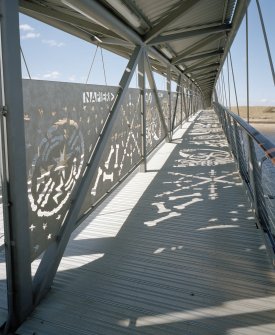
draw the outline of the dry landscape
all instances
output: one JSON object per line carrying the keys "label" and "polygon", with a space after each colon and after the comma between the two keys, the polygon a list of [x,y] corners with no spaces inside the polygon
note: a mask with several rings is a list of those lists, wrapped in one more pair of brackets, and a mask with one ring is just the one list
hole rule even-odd
{"label": "dry landscape", "polygon": [[[260,123],[271,123],[269,122],[275,123],[275,106],[250,106],[249,109],[249,114],[250,122],[255,123],[259,122]],[[246,120],[247,118],[247,107],[245,106],[239,106],[240,116]],[[235,107],[231,107],[232,112],[237,113],[237,108]]]}

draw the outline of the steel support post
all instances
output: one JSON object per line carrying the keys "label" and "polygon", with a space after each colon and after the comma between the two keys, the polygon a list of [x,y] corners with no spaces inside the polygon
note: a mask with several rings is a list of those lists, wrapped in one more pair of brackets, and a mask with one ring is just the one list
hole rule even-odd
{"label": "steel support post", "polygon": [[166,83],[167,83],[166,87],[168,94],[168,127],[170,135],[171,137],[171,133],[172,127],[171,129],[172,112],[172,105],[171,88],[171,68],[169,65],[167,68],[167,79]]}
{"label": "steel support post", "polygon": [[232,127],[232,121],[230,115],[226,113],[227,119],[228,128],[229,134],[229,139],[231,151],[234,157],[236,157],[236,149],[234,139],[234,135]]}
{"label": "steel support post", "polygon": [[239,171],[241,172],[241,168],[240,157],[241,157],[240,150],[239,141],[238,126],[236,121],[234,119],[233,121],[234,133],[234,137],[236,149],[236,158]]}
{"label": "steel support post", "polygon": [[259,214],[258,201],[257,192],[256,181],[256,177],[254,159],[255,152],[254,151],[254,145],[253,140],[246,132],[248,147],[248,172],[249,178],[250,190],[252,194],[252,196],[255,212],[257,218],[260,219]]}
{"label": "steel support post", "polygon": [[72,203],[59,235],[55,242],[50,245],[44,254],[34,278],[34,303],[37,305],[49,289],[51,285],[71,234],[76,226],[77,221],[82,205],[90,186],[93,177],[97,171],[101,161],[101,159],[118,116],[128,88],[139,60],[142,53],[142,47],[137,46],[134,51],[129,61],[125,71],[119,84],[119,91],[103,128],[96,146],[81,180],[72,196]]}
{"label": "steel support post", "polygon": [[182,92],[183,102],[184,104],[185,118],[188,122],[189,115],[188,114],[187,108],[186,95],[186,89],[187,88],[183,87]]}
{"label": "steel support post", "polygon": [[183,120],[183,82],[181,79],[180,88],[180,99],[181,109],[180,120],[180,124],[182,128]]}
{"label": "steel support post", "polygon": [[224,131],[228,142],[230,145],[229,134],[228,127],[228,123],[227,116],[225,110],[223,110],[223,114],[222,116],[224,124]]}
{"label": "steel support post", "polygon": [[192,117],[193,113],[193,93],[190,89],[190,114]]}
{"label": "steel support post", "polygon": [[269,233],[267,234],[271,234],[269,226],[269,215],[267,211],[262,183],[261,176],[261,169],[259,166],[254,145],[254,139],[248,135],[249,160],[249,178],[253,194],[253,198],[256,217],[257,217],[264,231]]}
{"label": "steel support post", "polygon": [[5,234],[6,263],[7,273],[8,307],[9,318],[6,325],[6,330],[13,330],[24,320],[32,309],[32,284],[29,228],[28,215],[28,202],[26,162],[25,152],[24,118],[22,88],[19,25],[18,0],[0,0],[1,27],[1,102],[2,118],[1,131],[5,131],[1,135],[2,140],[6,143],[1,142],[2,150],[2,183],[7,198],[3,200],[3,204],[4,216],[7,220],[4,224]]}
{"label": "steel support post", "polygon": [[176,93],[177,91],[176,101],[173,114],[172,120],[172,124],[171,133],[173,133],[175,126],[175,122],[176,114],[177,110],[180,90],[181,76],[182,75],[179,75],[177,84]]}
{"label": "steel support post", "polygon": [[189,121],[190,115],[190,94],[189,96],[190,92],[188,87],[186,94],[187,92],[186,96],[187,104],[187,118]]}
{"label": "steel support post", "polygon": [[157,106],[159,113],[160,118],[165,134],[166,139],[170,142],[171,140],[170,134],[167,126],[165,121],[165,117],[163,112],[161,104],[159,99],[157,90],[151,67],[149,59],[147,54],[145,51],[145,58],[146,60],[145,65],[145,69],[147,76],[148,81],[151,88],[155,97]]}
{"label": "steel support post", "polygon": [[147,163],[146,158],[147,154],[146,141],[146,99],[145,70],[145,58],[144,51],[143,51],[138,64],[138,83],[140,91],[140,100],[141,122],[141,129],[142,161],[140,167],[141,172],[146,172],[147,168]]}

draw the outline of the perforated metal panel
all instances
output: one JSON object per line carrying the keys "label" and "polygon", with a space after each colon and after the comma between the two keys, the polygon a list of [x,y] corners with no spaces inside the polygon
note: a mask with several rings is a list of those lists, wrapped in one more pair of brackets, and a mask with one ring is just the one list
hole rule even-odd
{"label": "perforated metal panel", "polygon": [[39,255],[55,237],[59,230],[70,205],[69,201],[70,195],[74,188],[84,169],[90,153],[93,149],[117,92],[117,88],[101,86],[29,80],[23,80],[26,147],[28,182],[29,214],[32,257]]}
{"label": "perforated metal panel", "polygon": [[81,215],[88,211],[91,207],[118,183],[132,168],[138,164],[141,159],[141,125],[140,102],[140,92],[136,89],[129,89],[124,102],[121,108],[120,114],[108,144],[102,156],[102,162],[95,175],[91,183],[90,188],[82,208]]}
{"label": "perforated metal panel", "polygon": [[[82,176],[105,122],[118,91],[117,87],[28,80],[23,80],[25,124],[28,184],[29,214],[29,225],[31,240],[32,259],[35,259],[56,238],[70,205],[70,196]],[[140,91],[136,89],[129,89],[114,129],[102,157],[102,161],[92,181],[81,211],[79,219],[87,212],[139,163],[141,159],[141,130]],[[155,148],[166,136],[162,126],[153,92],[149,89],[146,93],[146,139],[148,152]],[[169,117],[168,102],[168,92],[159,90],[158,94],[167,126]],[[179,121],[179,111],[176,115],[176,125]],[[173,92],[173,100],[175,105],[176,94]]]}
{"label": "perforated metal panel", "polygon": [[[152,150],[164,139],[165,135],[161,122],[158,109],[157,108],[156,100],[152,90],[147,90],[146,95],[146,108],[147,106],[146,115],[146,142],[147,152],[150,152]],[[165,118],[166,123],[168,126],[168,115],[169,111],[168,102],[168,93],[165,91],[158,91],[158,95],[162,108]]]}

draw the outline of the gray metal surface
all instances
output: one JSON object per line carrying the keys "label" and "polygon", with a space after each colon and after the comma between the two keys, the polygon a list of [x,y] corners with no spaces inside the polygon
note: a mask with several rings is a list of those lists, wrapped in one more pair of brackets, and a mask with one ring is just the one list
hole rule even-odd
{"label": "gray metal surface", "polygon": [[59,230],[70,205],[69,197],[84,170],[90,155],[97,141],[108,114],[117,94],[118,88],[102,86],[30,80],[23,80],[23,88],[25,123],[27,167],[29,194],[29,221],[31,242],[32,258],[36,258],[55,238]]}
{"label": "gray metal surface", "polygon": [[[30,80],[23,80],[23,88],[27,165],[29,205],[29,229],[31,240],[32,259],[35,259],[55,238],[59,231],[70,204],[70,196],[84,170],[101,132],[112,104],[119,88],[103,86]],[[140,93],[139,89],[128,89],[117,121],[101,159],[101,164],[91,183],[90,188],[83,204],[80,217],[86,212],[100,199],[141,160],[141,132]],[[152,150],[166,137],[162,126],[152,90],[146,90],[146,143],[148,152]],[[166,91],[158,91],[159,100],[168,126],[168,95]],[[180,100],[178,100],[175,125],[179,125],[180,119]],[[172,110],[174,110],[176,101],[176,93],[172,92]]]}
{"label": "gray metal surface", "polygon": [[[148,152],[152,151],[165,137],[165,133],[161,123],[161,121],[157,107],[155,95],[153,94],[153,90],[146,90],[146,126],[147,124],[146,131],[146,146]],[[168,127],[169,110],[168,103],[168,93],[165,91],[158,91],[158,95],[162,108],[167,126]]]}
{"label": "gray metal surface", "polygon": [[[214,113],[208,110],[202,113],[184,136],[163,146],[156,157],[157,163],[170,156],[162,168],[148,165],[149,173],[138,173],[127,185],[104,203],[97,211],[97,216],[92,216],[76,230],[67,249],[51,291],[28,320],[17,331],[18,335],[95,334],[100,335],[143,334],[242,335],[275,334],[274,304],[275,300],[275,274],[270,265],[260,231],[256,226],[254,217],[233,159],[228,149],[226,139]],[[149,169],[160,169],[157,173]]]}
{"label": "gray metal surface", "polygon": [[111,134],[105,150],[102,155],[100,166],[91,183],[90,188],[83,204],[81,212],[83,213],[90,209],[92,205],[96,203],[101,198],[131,170],[135,166],[141,161],[141,124],[140,101],[140,91],[137,89],[128,89],[115,126]]}

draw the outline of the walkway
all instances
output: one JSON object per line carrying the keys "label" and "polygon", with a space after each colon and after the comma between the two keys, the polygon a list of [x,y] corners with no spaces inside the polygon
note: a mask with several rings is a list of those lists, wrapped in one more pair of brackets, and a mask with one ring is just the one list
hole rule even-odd
{"label": "walkway", "polygon": [[[98,209],[95,215],[91,217],[74,233],[60,267],[51,291],[29,319],[18,329],[17,334],[62,335],[88,334],[99,335],[147,334],[158,335],[271,334],[275,334],[275,274],[269,263],[259,229],[256,225],[240,178],[215,115],[211,110],[201,113],[182,138],[175,139],[173,144],[165,144],[159,151],[149,166],[150,173],[138,173]],[[160,168],[160,163],[166,159],[165,164]]]}

